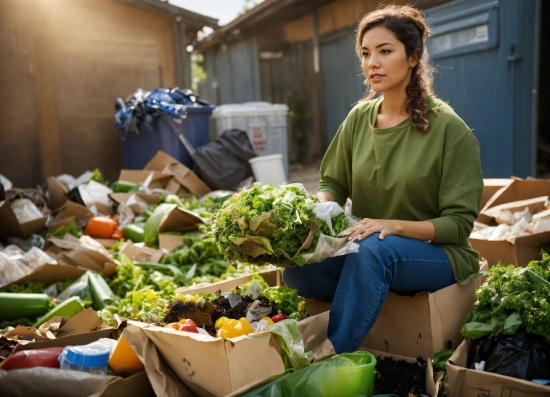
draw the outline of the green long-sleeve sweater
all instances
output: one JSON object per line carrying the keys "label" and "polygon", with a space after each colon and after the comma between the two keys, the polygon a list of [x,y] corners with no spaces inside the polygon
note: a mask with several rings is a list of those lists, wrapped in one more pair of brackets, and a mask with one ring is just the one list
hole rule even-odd
{"label": "green long-sleeve sweater", "polygon": [[428,107],[435,112],[428,112],[429,128],[425,133],[415,130],[409,118],[391,128],[381,129],[373,127],[383,97],[357,104],[341,125],[322,161],[319,190],[331,193],[342,206],[349,196],[352,201],[352,214],[361,218],[392,219],[415,221],[429,220],[435,227],[436,238],[434,242],[440,245],[449,258],[455,279],[464,284],[479,271],[479,254],[471,248],[467,240],[479,211],[483,187],[483,180],[481,171],[479,145],[472,132],[448,104],[434,97],[428,98]]}

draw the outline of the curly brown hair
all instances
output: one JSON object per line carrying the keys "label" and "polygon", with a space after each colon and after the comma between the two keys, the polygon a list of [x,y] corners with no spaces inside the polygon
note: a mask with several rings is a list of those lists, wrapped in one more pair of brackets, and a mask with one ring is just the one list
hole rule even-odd
{"label": "curly brown hair", "polygon": [[[393,32],[397,39],[403,43],[407,57],[416,55],[418,62],[412,69],[411,80],[406,89],[407,98],[406,110],[413,125],[419,131],[426,132],[429,127],[429,122],[426,116],[430,110],[427,106],[427,97],[433,94],[432,86],[433,82],[433,72],[425,46],[427,38],[432,34],[425,21],[423,14],[418,10],[409,6],[386,5],[365,15],[359,23],[356,32],[356,53],[361,61],[361,53],[362,39],[365,32],[375,27],[381,26]],[[369,88],[365,100],[372,99],[376,94],[365,79],[364,84]]]}

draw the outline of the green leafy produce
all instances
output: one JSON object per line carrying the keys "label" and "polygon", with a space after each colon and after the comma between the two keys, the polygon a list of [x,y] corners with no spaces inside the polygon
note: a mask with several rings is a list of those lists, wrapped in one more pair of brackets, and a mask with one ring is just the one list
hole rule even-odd
{"label": "green leafy produce", "polygon": [[92,171],[91,181],[92,180],[99,183],[100,183],[104,185],[108,185],[108,183],[104,178],[101,172],[98,168],[97,168]]}
{"label": "green leafy produce", "polygon": [[45,236],[46,240],[50,238],[51,237],[56,237],[62,239],[64,238],[65,234],[69,234],[74,236],[78,238],[82,236],[83,235],[82,230],[77,227],[75,222],[73,221],[68,224],[57,229],[50,233]]}
{"label": "green leafy produce", "polygon": [[439,372],[443,373],[443,377],[439,384],[439,388],[437,396],[440,397],[444,397],[447,395],[444,388],[444,382],[447,377],[446,363],[452,355],[457,349],[445,349],[435,353],[432,359],[432,363],[434,372]]}
{"label": "green leafy produce", "polygon": [[345,214],[333,218],[334,227],[332,232],[327,224],[316,216],[313,210],[316,204],[314,196],[308,194],[297,185],[263,185],[255,184],[250,188],[235,194],[213,216],[209,235],[229,262],[237,261],[262,264],[269,263],[282,267],[306,264],[303,254],[313,252],[321,233],[334,237],[344,229]]}
{"label": "green leafy produce", "polygon": [[23,293],[35,293],[39,294],[44,292],[45,287],[43,283],[37,282],[26,282],[28,283],[17,284],[13,284],[0,288],[0,292]]}
{"label": "green leafy produce", "polygon": [[526,268],[498,265],[490,268],[486,282],[476,291],[477,300],[473,312],[467,315],[462,330],[462,335],[467,339],[474,339],[489,335],[492,339],[504,335],[514,335],[519,329],[524,329],[529,333],[540,335],[550,342],[550,304],[548,300],[550,293],[550,255],[543,252],[541,261],[531,261]]}
{"label": "green leafy produce", "polygon": [[196,266],[192,276],[203,276],[210,275],[219,277],[226,272],[228,268],[228,264],[224,259],[217,246],[205,235],[194,233],[188,233],[182,236],[183,245],[174,249],[171,253],[165,256],[161,261],[164,264],[170,264],[176,266],[186,273],[189,273],[194,265]]}

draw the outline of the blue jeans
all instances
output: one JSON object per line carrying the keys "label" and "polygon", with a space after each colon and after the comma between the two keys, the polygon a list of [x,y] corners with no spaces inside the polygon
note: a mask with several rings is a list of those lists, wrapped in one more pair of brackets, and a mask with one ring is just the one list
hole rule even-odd
{"label": "blue jeans", "polygon": [[423,241],[396,236],[387,236],[382,240],[378,240],[379,233],[375,233],[361,241],[357,241],[360,246],[359,252],[327,259],[322,262],[284,269],[283,276],[284,284],[297,289],[299,296],[328,302],[332,302],[328,327],[328,337],[338,354],[357,351],[378,317],[390,290],[396,293],[411,296],[419,292],[433,292],[455,283],[450,262],[441,247],[436,244],[430,244]]}

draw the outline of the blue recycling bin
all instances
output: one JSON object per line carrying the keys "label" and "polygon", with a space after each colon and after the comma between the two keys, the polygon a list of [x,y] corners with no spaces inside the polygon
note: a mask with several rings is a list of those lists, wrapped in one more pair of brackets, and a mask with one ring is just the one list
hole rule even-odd
{"label": "blue recycling bin", "polygon": [[210,133],[209,122],[214,106],[210,103],[201,99],[192,90],[176,88],[158,88],[152,91],[137,90],[131,98],[125,103],[121,98],[116,98],[115,126],[118,130],[121,137],[124,161],[124,167],[128,169],[143,169],[148,162],[160,151],[167,153],[188,167],[193,169],[193,161],[191,156],[180,140],[180,135],[184,136],[191,146],[197,148],[209,142]]}
{"label": "blue recycling bin", "polygon": [[[128,134],[121,130],[119,132],[121,137],[124,161],[124,168],[129,169],[143,169],[148,162],[161,150],[173,157],[189,168],[193,169],[193,161],[189,153],[163,117],[155,117],[151,123],[141,122],[137,134]],[[199,147],[209,142],[209,122],[214,106],[210,105],[198,107],[186,107],[186,118],[177,118],[167,115],[172,119],[179,130],[195,148]]]}

